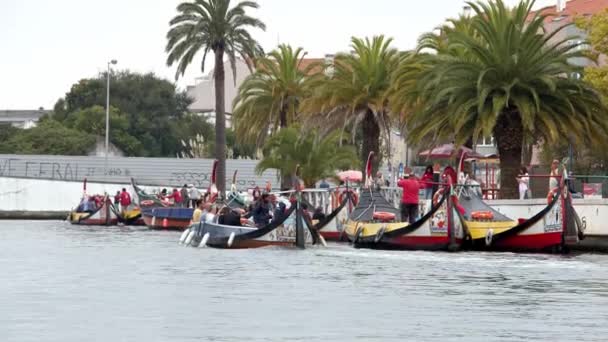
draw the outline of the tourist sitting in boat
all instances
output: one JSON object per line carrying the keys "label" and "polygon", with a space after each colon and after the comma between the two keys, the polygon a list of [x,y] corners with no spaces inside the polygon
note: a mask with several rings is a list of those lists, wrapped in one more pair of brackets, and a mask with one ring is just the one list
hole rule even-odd
{"label": "tourist sitting in boat", "polygon": [[413,174],[411,168],[407,167],[405,170],[404,178],[398,181],[398,187],[402,187],[401,215],[402,222],[406,222],[413,223],[417,220],[419,203],[419,196],[420,184]]}
{"label": "tourist sitting in boat", "polygon": [[276,209],[275,209],[272,222],[278,221],[282,220],[285,214],[286,210],[286,204],[282,202],[279,202],[277,205]]}
{"label": "tourist sitting in boat", "polygon": [[272,217],[270,213],[270,209],[269,196],[268,194],[263,194],[260,199],[256,203],[255,207],[253,210],[252,214],[254,222],[257,227],[263,227],[267,225],[270,221]]}
{"label": "tourist sitting in boat", "polygon": [[241,226],[241,220],[240,222],[241,217],[237,212],[228,207],[225,207],[221,209],[218,219],[218,224],[222,225],[235,226]]}
{"label": "tourist sitting in boat", "polygon": [[193,223],[197,223],[201,221],[202,213],[203,215],[204,205],[205,203],[200,199],[195,202],[195,209],[193,212],[192,221]]}
{"label": "tourist sitting in boat", "polygon": [[201,222],[212,223],[214,222],[216,214],[216,206],[209,203],[204,203],[204,208],[201,217]]}
{"label": "tourist sitting in boat", "polygon": [[317,207],[314,212],[312,218],[314,220],[322,221],[323,220],[327,217],[326,216],[323,212],[323,210],[321,207]]}

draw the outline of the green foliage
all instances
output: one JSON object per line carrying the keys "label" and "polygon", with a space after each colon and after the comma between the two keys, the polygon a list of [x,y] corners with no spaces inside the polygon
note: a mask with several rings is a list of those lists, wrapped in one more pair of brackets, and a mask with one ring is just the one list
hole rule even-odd
{"label": "green foliage", "polygon": [[[310,114],[312,123],[322,127],[325,132],[340,128],[350,127],[351,132],[355,132],[360,124],[363,130],[363,142],[361,152],[361,160],[365,162],[370,151],[375,151],[378,155],[380,148],[380,133],[382,129],[387,135],[392,125],[390,113],[386,107],[391,83],[391,77],[398,64],[400,56],[399,52],[391,47],[392,39],[388,39],[383,36],[377,36],[370,39],[352,38],[352,45],[353,53],[336,55],[334,65],[327,65],[327,72],[330,76],[317,82],[313,85],[315,89],[311,97],[303,102],[302,111]],[[380,162],[378,157],[376,164]]]}
{"label": "green foliage", "polygon": [[67,128],[60,123],[54,120],[47,120],[42,122],[36,127],[26,130],[19,130],[6,140],[0,142],[0,153],[15,154],[38,154],[61,155],[85,155],[95,146],[95,137],[89,134],[76,130]]}
{"label": "green foliage", "polygon": [[349,169],[359,162],[355,148],[351,146],[342,145],[343,141],[340,132],[334,132],[320,139],[316,131],[309,130],[302,132],[297,127],[290,127],[281,130],[270,138],[264,146],[264,158],[257,164],[256,171],[260,174],[269,169],[277,169],[283,179],[290,179],[295,175],[296,167],[300,165],[300,176],[307,187],[314,187],[317,181],[335,176],[336,171]]}
{"label": "green foliage", "polygon": [[516,173],[521,162],[522,142],[526,134],[539,137],[551,144],[570,138],[580,143],[605,139],[608,129],[605,107],[595,91],[588,83],[567,76],[582,72],[580,68],[569,63],[570,58],[581,58],[585,55],[571,40],[558,38],[563,28],[544,35],[543,28],[545,16],[531,13],[533,1],[525,0],[513,8],[507,8],[502,0],[468,3],[476,14],[463,29],[445,32],[446,45],[432,54],[421,53],[403,61],[394,80],[394,98],[400,101],[397,112],[409,108],[407,128],[410,141],[420,142],[431,136],[441,140],[454,140],[461,145],[472,137],[475,142],[480,136],[494,135],[501,159],[502,194],[507,198],[517,196]]}
{"label": "green foliage", "polygon": [[268,135],[295,122],[298,117],[300,104],[303,99],[310,95],[313,70],[320,71],[323,67],[317,64],[301,65],[306,54],[301,47],[294,50],[290,45],[280,45],[277,49],[256,61],[256,72],[249,76],[240,87],[238,96],[234,100],[234,111],[233,115],[235,127],[240,142],[257,145],[261,145]]}
{"label": "green foliage", "polygon": [[204,53],[200,71],[204,71],[205,61],[209,51],[225,53],[231,62],[233,73],[236,73],[236,59],[238,54],[246,60],[250,60],[255,57],[263,54],[262,49],[258,42],[253,39],[248,30],[257,28],[265,30],[265,25],[261,21],[246,14],[248,8],[258,9],[258,4],[253,1],[240,1],[232,8],[230,0],[198,0],[190,2],[183,2],[177,6],[178,15],[170,21],[171,28],[167,34],[166,52],[168,53],[167,63],[170,67],[177,62],[176,79],[183,74],[199,52]]}
{"label": "green foliage", "polygon": [[18,128],[16,128],[9,124],[0,124],[0,142],[4,142],[10,139],[20,131]]}
{"label": "green foliage", "polygon": [[[177,155],[182,149],[180,141],[194,137],[198,134],[209,135],[211,127],[204,119],[187,113],[191,100],[182,92],[177,92],[175,85],[152,74],[139,74],[125,71],[111,76],[111,101],[110,136],[111,142],[122,150],[128,156],[171,157]],[[52,117],[70,127],[101,136],[105,134],[106,74],[101,74],[97,78],[84,79],[73,85],[65,97],[56,103]]]}
{"label": "green foliage", "polygon": [[234,159],[255,159],[257,150],[256,146],[252,144],[242,143],[237,139],[237,135],[234,130],[230,129],[226,129],[226,139],[228,150],[231,151],[231,157]]}
{"label": "green foliage", "polygon": [[215,56],[215,63],[214,79],[216,88],[215,119],[215,156],[218,161],[217,170],[217,181],[219,193],[224,193],[226,181],[225,166],[226,152],[225,87],[224,54],[226,54],[230,63],[235,82],[236,82],[236,63],[237,55],[241,56],[248,63],[263,53],[261,46],[251,35],[248,30],[257,28],[265,31],[265,25],[259,20],[246,14],[247,10],[259,8],[255,1],[241,1],[231,6],[231,0],[197,0],[181,3],[176,7],[179,14],[170,21],[170,29],[167,34],[166,52],[168,53],[167,66],[177,64],[176,79],[185,72],[196,56],[202,52],[201,71],[204,71],[205,61],[209,51],[213,51]]}

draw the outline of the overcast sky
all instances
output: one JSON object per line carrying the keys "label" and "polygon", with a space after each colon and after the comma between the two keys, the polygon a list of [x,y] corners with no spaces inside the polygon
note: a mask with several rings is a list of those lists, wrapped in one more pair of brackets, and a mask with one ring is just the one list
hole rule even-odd
{"label": "overcast sky", "polygon": [[[57,99],[63,96],[78,79],[94,76],[105,69],[108,59],[118,59],[118,68],[141,72],[151,72],[174,81],[175,69],[165,66],[165,37],[169,21],[176,13],[175,8],[179,0],[107,0],[103,1],[83,0],[2,0],[0,4],[0,109],[36,109],[40,106],[50,110]],[[261,18],[267,24],[267,31],[253,33],[266,50],[272,50],[279,42],[304,47],[311,57],[321,57],[326,54],[346,50],[351,36],[367,36],[383,34],[393,37],[397,48],[408,49],[414,46],[419,35],[442,23],[445,18],[456,16],[461,12],[464,0],[309,0],[305,1],[285,0],[259,0],[260,9],[250,14]],[[181,88],[194,83],[194,79],[202,74],[196,62],[178,83]],[[553,4],[556,0],[537,0],[537,6]],[[512,5],[519,0],[506,0]]]}

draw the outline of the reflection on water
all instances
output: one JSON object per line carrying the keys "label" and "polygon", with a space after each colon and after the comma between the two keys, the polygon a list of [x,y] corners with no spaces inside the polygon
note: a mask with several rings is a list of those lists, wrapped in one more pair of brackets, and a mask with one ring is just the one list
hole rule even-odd
{"label": "reflection on water", "polygon": [[355,250],[345,244],[302,251],[288,249],[267,249],[240,251],[184,248],[177,244],[179,233],[149,231],[145,229],[72,227],[61,222],[4,222],[0,234],[0,341],[385,341],[605,341],[608,331],[608,255],[557,256],[475,253],[440,253]]}

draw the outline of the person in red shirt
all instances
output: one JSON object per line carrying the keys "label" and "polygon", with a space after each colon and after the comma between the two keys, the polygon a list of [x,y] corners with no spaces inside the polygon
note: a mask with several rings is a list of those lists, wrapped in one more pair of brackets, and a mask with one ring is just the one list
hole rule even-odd
{"label": "person in red shirt", "polygon": [[401,218],[402,222],[414,223],[416,220],[418,215],[419,197],[420,183],[412,173],[411,167],[405,168],[405,174],[403,179],[399,180],[397,185],[402,188],[401,213]]}
{"label": "person in red shirt", "polygon": [[433,181],[434,177],[433,172],[433,166],[427,166],[427,167],[421,179],[421,186],[425,189],[424,193],[426,201],[427,200],[432,199],[433,193]]}
{"label": "person in red shirt", "polygon": [[173,189],[173,190],[172,194],[167,197],[167,199],[173,199],[174,203],[176,206],[181,204],[182,203],[182,199],[180,191],[176,190],[178,189]]}
{"label": "person in red shirt", "polygon": [[122,213],[126,212],[131,204],[131,198],[130,194],[126,191],[126,188],[123,188],[121,193],[120,194],[120,201],[121,209]]}

